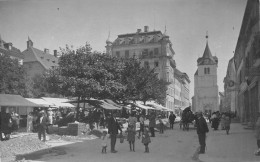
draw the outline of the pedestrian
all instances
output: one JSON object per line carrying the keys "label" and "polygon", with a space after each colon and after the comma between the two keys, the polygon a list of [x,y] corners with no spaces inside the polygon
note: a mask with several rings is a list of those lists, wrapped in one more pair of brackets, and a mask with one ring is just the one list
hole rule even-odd
{"label": "pedestrian", "polygon": [[142,135],[142,143],[144,144],[145,148],[145,152],[143,153],[149,153],[149,147],[148,146],[150,142],[151,144],[151,140],[148,131],[149,133],[148,126],[145,126],[144,129],[144,131]]}
{"label": "pedestrian", "polygon": [[222,130],[226,130],[225,127],[226,117],[224,113],[221,115],[220,122],[221,131]]}
{"label": "pedestrian", "polygon": [[31,132],[33,128],[33,119],[32,112],[29,112],[28,116],[27,117],[27,132]]}
{"label": "pedestrian", "polygon": [[258,149],[259,150],[255,151],[255,155],[258,156],[260,156],[260,112],[258,112],[257,116],[258,114],[258,118],[257,121],[255,125],[256,133],[257,145]]}
{"label": "pedestrian", "polygon": [[130,150],[131,151],[135,152],[135,138],[136,132],[134,128],[134,125],[129,125],[126,131],[127,135],[127,141],[129,142]]}
{"label": "pedestrian", "polygon": [[228,135],[230,130],[231,119],[229,115],[227,114],[226,113],[224,120],[224,127],[226,131],[227,136]]}
{"label": "pedestrian", "polygon": [[161,116],[158,117],[159,121],[159,128],[160,132],[159,130],[160,134],[162,134],[164,133],[164,124],[162,120]]}
{"label": "pedestrian", "polygon": [[107,131],[103,131],[101,138],[102,142],[102,153],[106,153],[106,149],[108,144],[109,133],[108,135]]}
{"label": "pedestrian", "polygon": [[176,118],[175,114],[172,112],[171,113],[169,117],[170,129],[173,129],[175,120]]}
{"label": "pedestrian", "polygon": [[111,151],[112,153],[116,153],[117,151],[115,149],[116,140],[118,132],[118,130],[120,130],[122,135],[122,130],[118,122],[115,117],[116,113],[115,112],[113,113],[112,114],[109,120],[108,121],[108,133],[110,134],[111,142]]}
{"label": "pedestrian", "polygon": [[150,115],[149,120],[149,130],[150,128],[151,137],[155,137],[155,130],[154,129],[156,125],[156,116],[154,112],[153,111]]}
{"label": "pedestrian", "polygon": [[41,140],[41,136],[43,136],[43,142],[47,141],[46,140],[46,132],[47,126],[49,123],[47,116],[46,116],[44,111],[41,111],[39,116],[36,122],[38,126],[37,131],[38,129],[38,136],[39,140]]}
{"label": "pedestrian", "polygon": [[140,123],[139,137],[138,135],[138,139],[139,138],[141,137],[141,133],[143,133],[144,129],[144,123],[145,119],[143,114],[142,113],[139,119]]}
{"label": "pedestrian", "polygon": [[206,133],[209,132],[209,131],[206,121],[203,116],[201,111],[200,111],[197,113],[198,117],[198,118],[196,122],[197,122],[197,132],[199,140],[200,148],[199,154],[203,154],[205,153],[206,141]]}
{"label": "pedestrian", "polygon": [[219,123],[219,118],[218,118],[216,113],[214,112],[212,115],[211,119],[212,123],[212,126],[211,126],[214,130],[218,130],[218,125],[219,125],[218,121]]}
{"label": "pedestrian", "polygon": [[128,123],[129,125],[133,125],[135,130],[136,130],[137,117],[136,119],[135,114],[133,111],[128,119]]}

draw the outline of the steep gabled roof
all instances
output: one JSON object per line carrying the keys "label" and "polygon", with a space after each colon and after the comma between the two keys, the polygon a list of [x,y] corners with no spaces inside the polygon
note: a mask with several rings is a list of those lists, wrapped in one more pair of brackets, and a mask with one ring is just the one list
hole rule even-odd
{"label": "steep gabled roof", "polygon": [[198,69],[197,69],[194,75],[198,75]]}
{"label": "steep gabled roof", "polygon": [[31,48],[25,50],[24,52],[23,50],[24,57],[25,55],[24,63],[31,62],[38,62],[46,69],[50,69],[52,67],[58,66],[58,58],[53,55],[46,53],[45,53],[42,51],[33,47],[29,47]]}
{"label": "steep gabled roof", "polygon": [[211,52],[208,45],[208,41],[206,44],[206,46],[202,57],[200,57],[197,61],[198,65],[213,65],[218,63],[218,58],[216,56],[212,56]]}

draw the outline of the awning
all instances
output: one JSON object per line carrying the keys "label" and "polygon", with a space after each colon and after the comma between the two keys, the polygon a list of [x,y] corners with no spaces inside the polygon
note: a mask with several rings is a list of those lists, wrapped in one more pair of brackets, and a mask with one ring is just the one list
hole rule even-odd
{"label": "awning", "polygon": [[52,98],[42,97],[42,99],[49,103],[53,104],[54,107],[62,107],[66,108],[71,107],[71,108],[75,107],[75,106],[67,102],[69,101],[69,100],[65,98]]}
{"label": "awning", "polygon": [[[111,100],[102,100],[91,99],[87,100],[80,100],[79,103],[84,103],[84,101],[87,105],[92,106],[89,108],[101,108],[111,110],[121,110],[121,106],[120,106],[115,103]],[[76,103],[79,101],[75,100],[72,100],[74,101],[68,101],[66,102],[72,103]],[[113,102],[113,104],[111,103]]]}
{"label": "awning", "polygon": [[147,110],[152,109],[154,110],[154,108],[146,105],[144,105],[140,102],[142,101],[136,101],[136,103],[134,103],[135,105],[136,106],[143,109]]}
{"label": "awning", "polygon": [[22,97],[23,96],[18,95],[2,94],[0,94],[0,106],[7,106],[22,107],[39,107],[39,105],[29,101]]}
{"label": "awning", "polygon": [[35,99],[37,98],[24,98],[27,99],[29,101],[39,105],[38,107],[54,107],[55,105],[44,100],[40,98]]}
{"label": "awning", "polygon": [[156,110],[167,111],[174,111],[170,109],[158,104],[153,101],[147,101],[146,104],[147,105],[152,107],[156,109]]}

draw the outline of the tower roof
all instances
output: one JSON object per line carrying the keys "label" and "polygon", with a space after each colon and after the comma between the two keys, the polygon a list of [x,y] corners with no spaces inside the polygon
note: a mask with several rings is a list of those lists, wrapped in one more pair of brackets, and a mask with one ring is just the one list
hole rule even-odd
{"label": "tower roof", "polygon": [[218,58],[215,56],[213,57],[210,50],[208,43],[208,41],[207,41],[205,49],[202,57],[200,57],[197,61],[198,65],[210,65],[217,64],[218,62]]}
{"label": "tower roof", "polygon": [[204,58],[212,58],[212,55],[208,45],[208,41],[206,44],[206,45],[203,56],[201,57]]}

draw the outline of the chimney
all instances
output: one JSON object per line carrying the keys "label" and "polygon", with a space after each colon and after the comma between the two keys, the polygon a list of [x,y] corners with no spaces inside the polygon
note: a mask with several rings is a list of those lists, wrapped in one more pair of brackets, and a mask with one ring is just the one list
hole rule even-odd
{"label": "chimney", "polygon": [[44,49],[44,53],[49,54],[49,49],[45,48]]}
{"label": "chimney", "polygon": [[54,50],[54,56],[57,57],[57,50]]}
{"label": "chimney", "polygon": [[141,29],[137,29],[137,33],[140,33],[141,31]]}
{"label": "chimney", "polygon": [[29,36],[28,38],[27,45],[27,49],[30,49],[28,48],[33,47],[33,43],[32,40],[30,40]]}
{"label": "chimney", "polygon": [[144,32],[149,32],[149,26],[144,26]]}

